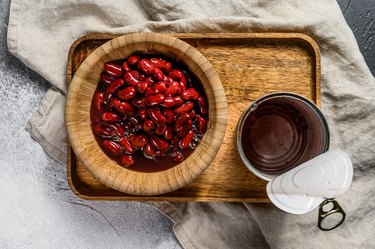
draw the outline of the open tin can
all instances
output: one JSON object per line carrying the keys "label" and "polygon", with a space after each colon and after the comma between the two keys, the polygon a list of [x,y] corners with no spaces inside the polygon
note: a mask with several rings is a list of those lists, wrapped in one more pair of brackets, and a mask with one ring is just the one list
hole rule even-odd
{"label": "open tin can", "polygon": [[[268,181],[266,191],[272,203],[283,211],[294,214],[304,214],[311,211],[320,206],[318,222],[318,227],[325,231],[331,230],[341,225],[345,218],[345,212],[334,199],[345,192],[351,185],[353,173],[353,168],[350,159],[346,153],[338,149],[329,151],[330,136],[328,125],[323,115],[314,103],[299,95],[292,93],[279,92],[270,94],[260,98],[253,103],[245,110],[238,123],[236,134],[236,145],[242,160],[248,169],[261,179]],[[322,209],[329,205],[333,206],[328,210]]]}

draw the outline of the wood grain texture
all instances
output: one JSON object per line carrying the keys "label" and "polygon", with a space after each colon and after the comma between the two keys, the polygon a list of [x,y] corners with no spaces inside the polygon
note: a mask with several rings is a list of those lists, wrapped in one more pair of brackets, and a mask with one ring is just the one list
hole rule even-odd
{"label": "wood grain texture", "polygon": [[[320,107],[320,56],[319,47],[312,38],[303,34],[293,33],[248,33],[244,34],[172,34],[198,49],[215,68],[224,86],[228,105],[228,121],[225,135],[222,146],[211,165],[195,180],[184,187],[172,192],[156,196],[136,196],[122,193],[104,185],[93,177],[76,157],[68,143],[68,182],[74,193],[83,199],[100,200],[171,201],[220,201],[269,202],[265,190],[266,182],[253,175],[242,162],[235,147],[235,131],[238,119],[244,110],[256,99],[268,93],[284,91],[297,93],[308,98]],[[74,73],[82,62],[94,49],[115,36],[111,34],[93,34],[81,38],[72,45],[69,55],[68,66],[68,81],[69,83]]]}
{"label": "wood grain texture", "polygon": [[[181,188],[196,178],[208,167],[215,157],[222,143],[226,128],[227,116],[227,103],[222,84],[214,68],[201,53],[184,41],[171,36],[154,33],[134,33],[114,38],[94,50],[81,64],[75,73],[68,90],[65,112],[65,119],[68,137],[75,154],[93,176],[107,186],[121,192],[137,195],[156,195],[166,193]],[[92,133],[90,122],[90,109],[92,98],[98,84],[106,62],[123,59],[137,52],[148,54],[163,54],[175,61],[181,61],[191,70],[200,81],[206,94],[208,105],[208,129],[198,145],[188,158],[174,167],[160,172],[147,173],[137,172],[119,165],[106,156],[99,146]]]}

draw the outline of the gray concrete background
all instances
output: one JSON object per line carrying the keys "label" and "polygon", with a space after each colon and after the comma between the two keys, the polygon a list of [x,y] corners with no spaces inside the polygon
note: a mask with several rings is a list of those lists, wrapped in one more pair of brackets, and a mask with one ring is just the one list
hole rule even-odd
{"label": "gray concrete background", "polygon": [[[7,25],[9,16],[9,0],[1,0],[0,5],[0,115],[0,143],[2,147],[0,158],[0,204],[0,248],[88,248],[92,247],[111,248],[181,248],[173,234],[172,223],[165,217],[145,204],[120,202],[109,203],[103,202],[88,202],[80,200],[70,191],[66,181],[66,171],[64,166],[48,157],[37,143],[32,140],[24,128],[32,113],[37,110],[40,101],[49,86],[47,82],[37,74],[29,69],[7,51],[6,40]],[[373,0],[362,1],[338,0],[348,23],[357,38],[359,46],[373,74],[375,75],[375,48],[374,27],[375,5]],[[60,209],[64,209],[64,214],[68,213],[70,217],[57,217]],[[120,219],[122,227],[114,227],[112,221]],[[91,213],[90,219],[82,220],[83,214]],[[49,197],[42,203],[38,203],[34,200]],[[64,224],[59,223],[60,219],[65,219]],[[47,242],[44,238],[51,238]]]}
{"label": "gray concrete background", "polygon": [[343,12],[345,18],[347,22],[354,34],[357,40],[360,50],[364,57],[373,75],[375,75],[375,14],[375,0],[337,0]]}

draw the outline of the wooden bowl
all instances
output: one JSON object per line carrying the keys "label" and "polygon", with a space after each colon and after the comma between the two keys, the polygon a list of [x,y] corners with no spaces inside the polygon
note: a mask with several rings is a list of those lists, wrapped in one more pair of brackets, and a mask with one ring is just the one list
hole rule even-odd
{"label": "wooden bowl", "polygon": [[[135,195],[156,195],[172,191],[182,187],[198,177],[209,165],[216,155],[222,143],[226,129],[227,113],[227,106],[225,94],[220,80],[215,70],[203,55],[190,45],[176,38],[166,35],[154,33],[135,33],[115,38],[99,47],[87,57],[76,72],[70,84],[67,96],[65,111],[65,118],[68,137],[72,147],[79,160],[84,164],[94,177],[104,184],[116,190]],[[192,154],[185,160],[176,166],[164,171],[152,173],[145,173],[133,171],[118,165],[105,155],[97,143],[92,132],[90,124],[90,107],[93,95],[100,80],[100,75],[106,62],[126,58],[134,52],[140,52],[146,54],[164,54],[173,60],[183,62],[201,82],[207,97],[209,112],[209,128],[201,141]]]}

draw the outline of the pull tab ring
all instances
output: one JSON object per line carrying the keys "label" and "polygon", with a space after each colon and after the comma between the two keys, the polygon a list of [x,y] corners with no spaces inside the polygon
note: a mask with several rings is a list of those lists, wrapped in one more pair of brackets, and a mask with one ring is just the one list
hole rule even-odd
{"label": "pull tab ring", "polygon": [[[346,214],[338,203],[338,202],[333,199],[325,199],[320,205],[319,209],[318,226],[320,230],[327,231],[332,230],[336,228],[341,225],[344,221],[346,216]],[[327,211],[323,211],[323,207],[328,204],[332,204],[332,208]]]}

